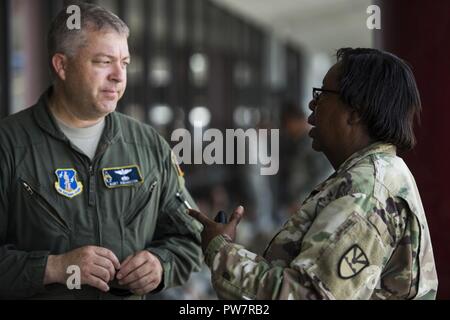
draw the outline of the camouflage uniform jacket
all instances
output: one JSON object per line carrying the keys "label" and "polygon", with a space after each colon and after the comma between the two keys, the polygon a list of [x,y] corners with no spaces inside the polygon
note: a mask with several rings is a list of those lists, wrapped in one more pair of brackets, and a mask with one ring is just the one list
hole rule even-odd
{"label": "camouflage uniform jacket", "polygon": [[223,236],[216,237],[209,243],[205,256],[206,262],[211,269],[213,285],[220,298],[231,299],[431,299],[436,297],[437,277],[429,232],[423,206],[413,177],[403,160],[396,156],[396,147],[386,144],[376,143],[356,153],[346,160],[334,174],[314,189],[297,213],[290,218],[271,241],[263,256],[257,255],[236,244],[228,242]]}

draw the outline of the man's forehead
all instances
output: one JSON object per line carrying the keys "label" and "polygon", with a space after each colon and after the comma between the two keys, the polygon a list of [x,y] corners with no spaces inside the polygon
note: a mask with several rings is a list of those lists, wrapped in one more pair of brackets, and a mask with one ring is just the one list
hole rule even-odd
{"label": "man's forehead", "polygon": [[[112,52],[117,51],[126,51],[128,54],[128,40],[126,35],[120,34],[116,32],[87,32],[87,47],[95,51],[108,51]],[[101,50],[95,50],[96,48]]]}

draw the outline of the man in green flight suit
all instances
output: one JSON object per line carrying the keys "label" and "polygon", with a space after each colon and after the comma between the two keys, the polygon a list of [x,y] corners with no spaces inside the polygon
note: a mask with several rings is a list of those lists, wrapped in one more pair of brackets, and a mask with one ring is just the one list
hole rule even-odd
{"label": "man in green flight suit", "polygon": [[308,122],[314,127],[310,132],[313,148],[325,154],[335,170],[334,174],[314,189],[302,204],[300,209],[291,217],[273,239],[262,256],[256,254],[233,242],[237,225],[243,214],[243,207],[236,209],[227,225],[215,223],[203,214],[195,211],[189,213],[203,223],[202,241],[206,262],[211,269],[213,286],[221,298],[246,299],[435,299],[438,284],[430,236],[424,211],[414,178],[403,160],[396,155],[397,149],[408,150],[414,146],[413,122],[421,107],[419,95],[412,71],[406,63],[392,54],[374,49],[358,49],[344,48],[337,51],[338,62],[326,73],[322,88],[313,88],[313,99],[310,103],[311,115]]}
{"label": "man in green flight suit", "polygon": [[[184,185],[184,180],[168,145],[152,128],[114,111],[126,88],[126,70],[130,60],[127,41],[129,32],[128,27],[118,17],[104,9],[90,4],[80,4],[81,28],[72,30],[67,27],[66,9],[62,10],[53,22],[48,37],[50,66],[54,76],[54,84],[33,107],[4,119],[0,123],[0,298],[28,298],[97,299],[140,298],[148,294],[185,283],[192,272],[198,270],[202,259],[200,240],[201,225],[185,213],[185,208],[179,198],[195,205]],[[69,273],[78,271],[80,286],[68,281]]]}

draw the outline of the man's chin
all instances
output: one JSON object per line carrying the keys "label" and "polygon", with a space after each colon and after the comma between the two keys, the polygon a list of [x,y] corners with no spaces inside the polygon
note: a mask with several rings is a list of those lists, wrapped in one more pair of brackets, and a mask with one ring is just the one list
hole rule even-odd
{"label": "man's chin", "polygon": [[99,113],[106,115],[111,113],[115,111],[117,107],[117,101],[108,101],[106,102],[101,102],[98,108]]}

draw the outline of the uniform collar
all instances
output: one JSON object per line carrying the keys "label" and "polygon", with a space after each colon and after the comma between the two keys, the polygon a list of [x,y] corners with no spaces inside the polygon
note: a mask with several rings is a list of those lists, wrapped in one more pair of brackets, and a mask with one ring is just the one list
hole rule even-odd
{"label": "uniform collar", "polygon": [[[33,114],[36,121],[39,126],[46,132],[59,140],[68,141],[67,137],[62,132],[57,124],[56,120],[50,111],[48,102],[51,95],[53,91],[53,87],[50,87],[42,94],[38,102],[33,109]],[[118,140],[122,135],[120,124],[114,112],[105,117],[105,126],[100,143],[112,144]]]}
{"label": "uniform collar", "polygon": [[338,174],[344,171],[348,170],[363,159],[371,155],[379,153],[386,153],[396,155],[396,148],[394,145],[382,142],[376,142],[358,151],[353,154],[340,166],[336,172]]}

